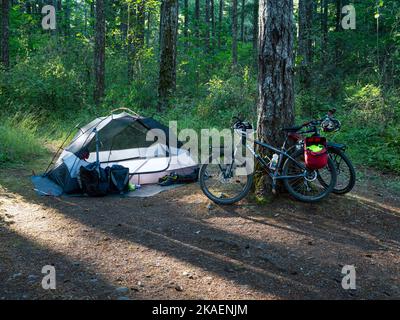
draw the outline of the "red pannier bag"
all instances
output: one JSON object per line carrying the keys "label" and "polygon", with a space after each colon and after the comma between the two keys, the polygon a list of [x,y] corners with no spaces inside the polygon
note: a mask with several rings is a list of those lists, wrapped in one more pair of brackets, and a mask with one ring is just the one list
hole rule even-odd
{"label": "red pannier bag", "polygon": [[[327,138],[314,136],[305,138],[304,143],[304,152],[305,164],[308,169],[312,170],[316,170],[324,168],[328,162],[328,155],[326,139]],[[323,147],[322,151],[314,152],[306,148],[312,145],[322,145]]]}

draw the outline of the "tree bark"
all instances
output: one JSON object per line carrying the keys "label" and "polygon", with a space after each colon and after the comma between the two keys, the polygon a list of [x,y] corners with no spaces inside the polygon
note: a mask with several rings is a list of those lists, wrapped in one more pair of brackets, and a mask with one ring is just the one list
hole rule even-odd
{"label": "tree bark", "polygon": [[299,25],[298,48],[298,53],[301,58],[300,66],[299,70],[300,74],[300,82],[303,88],[310,88],[310,68],[312,60],[312,32],[313,4],[313,0],[299,0]]}
{"label": "tree bark", "polygon": [[232,47],[232,62],[233,66],[236,66],[238,61],[237,48],[237,0],[232,0]]}
{"label": "tree bark", "polygon": [[242,0],[241,3],[241,26],[240,24],[241,31],[241,35],[240,37],[242,42],[244,42],[244,36],[245,38],[244,31],[245,14],[245,0]]}
{"label": "tree bark", "polygon": [[175,90],[176,84],[176,66],[177,44],[178,14],[178,0],[163,0],[161,14],[160,37],[160,59],[159,82],[158,91],[159,97],[158,106],[159,112],[168,106],[168,100]]}
{"label": "tree bark", "polygon": [[5,69],[9,69],[10,65],[9,56],[9,18],[10,4],[9,0],[2,0],[1,17],[2,24],[1,41],[1,62],[3,66]]}
{"label": "tree bark", "polygon": [[94,59],[95,84],[94,95],[94,100],[96,105],[100,104],[105,92],[105,19],[104,4],[104,0],[96,0],[96,5],[95,36]]}
{"label": "tree bark", "polygon": [[[258,88],[258,112],[257,133],[258,139],[279,148],[283,143],[285,139],[285,133],[280,130],[284,127],[292,125],[294,121],[294,94],[293,71],[294,66],[293,47],[294,28],[293,15],[293,0],[260,0],[259,41],[258,59],[259,63]],[[264,173],[256,173],[255,178],[255,188],[257,197],[265,197],[271,188],[270,179],[267,180]],[[259,149],[260,154],[264,155],[265,150]]]}

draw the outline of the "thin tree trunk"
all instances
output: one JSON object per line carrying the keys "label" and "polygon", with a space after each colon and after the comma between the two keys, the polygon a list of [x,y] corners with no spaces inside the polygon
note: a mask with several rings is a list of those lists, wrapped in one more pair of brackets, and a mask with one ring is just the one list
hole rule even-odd
{"label": "thin tree trunk", "polygon": [[238,61],[237,50],[237,0],[232,0],[232,62],[233,66],[236,66]]}
{"label": "thin tree trunk", "polygon": [[298,49],[298,53],[301,59],[300,66],[300,82],[304,88],[309,88],[310,84],[310,68],[312,57],[312,18],[313,0],[299,0],[299,26]]}
{"label": "thin tree trunk", "polygon": [[199,30],[200,24],[200,0],[195,0],[195,34],[197,39],[201,38],[200,37],[200,28]]}
{"label": "thin tree trunk", "polygon": [[244,32],[245,13],[245,0],[242,0],[241,3],[241,26],[240,24],[241,31],[241,35],[240,37],[242,42],[244,42],[245,35]]}
{"label": "thin tree trunk", "polygon": [[142,0],[138,3],[138,7],[136,15],[135,37],[137,44],[136,55],[135,60],[136,66],[136,70],[141,73],[141,62],[139,58],[143,50],[145,41],[145,1],[147,0]]}
{"label": "thin tree trunk", "polygon": [[84,34],[86,38],[87,36],[87,32],[88,20],[87,7],[85,2],[84,4]]}
{"label": "thin tree trunk", "polygon": [[134,77],[134,67],[137,51],[137,44],[135,28],[136,22],[137,24],[136,17],[136,3],[128,2],[128,10],[127,33],[127,45],[128,71],[127,69],[128,75],[128,82],[131,83]]}
{"label": "thin tree trunk", "polygon": [[10,67],[9,54],[9,18],[10,4],[9,0],[2,0],[1,17],[2,22],[1,43],[1,62],[4,68],[7,69]]}
{"label": "thin tree trunk", "polygon": [[94,59],[95,85],[94,94],[94,100],[96,105],[100,104],[105,92],[105,19],[104,4],[104,0],[96,0],[96,7],[95,36]]}
{"label": "thin tree trunk", "polygon": [[147,15],[147,21],[146,38],[146,46],[149,47],[150,43],[151,27],[151,14],[150,10],[148,10]]}
{"label": "thin tree trunk", "polygon": [[30,2],[26,1],[25,4],[25,12],[28,14],[32,14],[32,4]]}
{"label": "thin tree trunk", "polygon": [[210,49],[210,0],[205,0],[205,36],[204,41],[205,39],[205,46],[208,53]]}
{"label": "thin tree trunk", "polygon": [[[342,0],[336,0],[336,4],[335,31],[336,32],[338,33],[341,32],[341,18]],[[339,61],[340,55],[340,40],[337,36],[336,38],[335,43],[335,65],[337,65]]]}
{"label": "thin tree trunk", "polygon": [[160,59],[159,82],[158,90],[159,98],[158,107],[159,111],[165,109],[168,105],[169,98],[175,90],[176,84],[176,66],[177,44],[178,16],[178,0],[163,0],[161,13],[160,44]]}
{"label": "thin tree trunk", "polygon": [[253,50],[257,56],[257,51],[258,33],[258,27],[259,9],[259,0],[254,0],[253,11]]}
{"label": "thin tree trunk", "polygon": [[183,33],[186,40],[185,39],[185,44],[189,43],[188,42],[188,38],[189,22],[189,3],[188,5],[189,0],[184,0],[184,29]]}
{"label": "thin tree trunk", "polygon": [[[71,20],[70,22],[71,12],[71,5],[70,0],[66,0],[64,1],[65,5],[65,16],[64,29],[64,33],[66,37],[69,37],[70,35],[70,28]],[[60,7],[60,12],[61,10],[61,5]],[[61,1],[60,2],[61,4]]]}
{"label": "thin tree trunk", "polygon": [[224,0],[219,0],[219,9],[218,26],[218,48],[220,48],[221,47],[222,29],[223,11],[224,5]]}
{"label": "thin tree trunk", "polygon": [[[258,96],[258,112],[257,135],[260,140],[277,147],[281,146],[285,139],[285,133],[280,129],[292,125],[294,121],[294,95],[293,72],[294,65],[293,48],[293,36],[294,32],[293,11],[293,0],[260,0],[259,55]],[[255,186],[257,197],[265,197],[271,189],[270,180],[265,178],[265,174],[262,173],[255,176]],[[263,156],[265,151],[260,149],[259,151]]]}
{"label": "thin tree trunk", "polygon": [[215,46],[215,38],[216,34],[215,18],[215,2],[214,0],[210,0],[210,4],[211,18],[211,29],[212,45],[213,49]]}
{"label": "thin tree trunk", "polygon": [[94,27],[95,21],[95,1],[97,0],[92,0],[90,3],[90,26],[93,27]]}
{"label": "thin tree trunk", "polygon": [[328,1],[330,0],[321,0],[322,11],[321,14],[322,18],[321,18],[322,38],[322,42],[321,49],[322,57],[321,62],[322,60],[324,64],[327,62],[327,56],[326,58],[327,53],[328,35]]}

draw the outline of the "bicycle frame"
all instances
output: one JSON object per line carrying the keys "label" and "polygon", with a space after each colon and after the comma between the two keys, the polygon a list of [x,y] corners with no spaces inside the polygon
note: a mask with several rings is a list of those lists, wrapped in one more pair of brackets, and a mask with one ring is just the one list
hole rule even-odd
{"label": "bicycle frame", "polygon": [[[287,152],[286,147],[287,141],[288,139],[287,136],[280,150],[272,145],[256,140],[252,140],[255,144],[272,151],[278,154],[279,156],[277,167],[276,171],[271,171],[268,164],[259,153],[255,152],[251,146],[247,142],[242,142],[245,146],[251,153],[261,164],[266,171],[269,176],[273,181],[274,184],[276,180],[287,179],[292,179],[305,177],[307,174],[307,170],[305,166],[301,163],[295,159]],[[283,161],[286,157],[291,160],[301,169],[305,171],[302,174],[286,176],[279,174],[279,169],[282,167]],[[226,179],[231,173],[233,165],[235,158],[234,156],[237,150],[236,146],[233,156],[232,162],[228,171],[223,174]],[[237,132],[242,136],[246,137],[246,133],[241,131]],[[224,172],[223,170],[220,171]]]}

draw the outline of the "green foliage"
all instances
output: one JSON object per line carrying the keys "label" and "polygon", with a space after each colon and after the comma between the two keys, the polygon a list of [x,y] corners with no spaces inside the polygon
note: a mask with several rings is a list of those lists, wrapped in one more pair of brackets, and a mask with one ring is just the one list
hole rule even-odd
{"label": "green foliage", "polygon": [[308,93],[299,93],[296,98],[298,108],[297,109],[302,118],[306,119],[313,118],[320,118],[330,107],[337,107],[336,117],[342,122],[342,127],[340,131],[334,134],[327,134],[328,139],[348,145],[348,152],[355,163],[375,167],[381,170],[389,171],[400,173],[400,126],[399,122],[400,118],[400,92],[393,90],[384,90],[378,86],[371,84],[361,85],[350,81],[345,87],[342,99],[337,99],[333,104],[329,97],[323,95],[317,96],[314,92]]}
{"label": "green foliage", "polygon": [[11,163],[22,163],[25,161],[29,161],[41,155],[45,154],[46,150],[42,145],[43,140],[39,137],[37,127],[37,120],[31,116],[19,114],[13,117],[7,117],[3,116],[0,125],[0,163],[6,163],[8,166]]}
{"label": "green foliage", "polygon": [[[63,49],[58,47],[56,42],[50,39],[47,46],[38,50],[37,54],[30,56],[16,64],[13,68],[11,72],[0,72],[0,103],[5,106],[12,113],[20,111],[24,111],[33,112],[54,118],[67,117],[79,110],[87,108],[87,87],[85,81],[85,63],[87,59],[83,57],[84,53],[72,47],[68,52]],[[81,63],[74,64],[73,61],[80,61]],[[66,60],[70,60],[69,64]]]}

